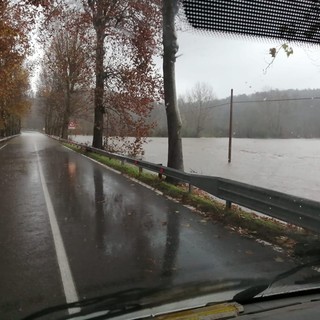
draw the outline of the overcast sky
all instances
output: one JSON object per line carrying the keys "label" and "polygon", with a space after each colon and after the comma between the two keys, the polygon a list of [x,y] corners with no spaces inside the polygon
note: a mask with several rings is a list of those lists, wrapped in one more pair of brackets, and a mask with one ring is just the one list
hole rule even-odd
{"label": "overcast sky", "polygon": [[[297,44],[290,44],[294,52],[288,59],[284,51],[280,52],[274,62],[266,72],[264,72],[268,64],[272,59],[269,53],[269,48],[281,45],[283,42],[276,40],[255,40],[237,37],[213,35],[189,30],[178,32],[179,51],[176,66],[176,82],[178,95],[184,94],[193,87],[196,82],[204,82],[211,85],[216,96],[220,99],[230,95],[230,89],[234,88],[234,94],[246,94],[273,89],[293,89],[320,88],[320,46]],[[32,80],[32,87],[35,91],[36,86],[37,72]],[[156,59],[160,72],[162,72],[162,62],[160,58]],[[36,54],[34,59],[39,58]]]}
{"label": "overcast sky", "polygon": [[230,89],[234,88],[234,94],[248,94],[269,89],[293,89],[320,88],[320,47],[294,44],[290,44],[294,52],[288,59],[284,51],[280,52],[276,59],[266,73],[264,71],[272,58],[269,54],[269,49],[283,43],[275,40],[249,40],[245,38],[231,38],[227,36],[215,36],[210,34],[188,31],[178,32],[179,51],[177,55],[182,55],[177,59],[176,68],[176,78],[178,94],[183,94],[197,82],[204,82],[210,84],[218,98],[223,98],[230,95]]}

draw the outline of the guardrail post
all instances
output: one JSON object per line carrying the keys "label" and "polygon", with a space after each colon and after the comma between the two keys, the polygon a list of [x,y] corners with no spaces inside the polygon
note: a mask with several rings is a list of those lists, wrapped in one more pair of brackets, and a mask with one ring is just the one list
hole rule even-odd
{"label": "guardrail post", "polygon": [[232,202],[227,200],[226,203],[226,209],[231,209],[232,203]]}
{"label": "guardrail post", "polygon": [[[160,168],[158,175],[158,176],[161,181],[162,178],[163,168]],[[159,163],[161,164],[157,164],[160,166],[162,166],[162,163]]]}
{"label": "guardrail post", "polygon": [[124,165],[124,160],[121,160],[121,165]]}
{"label": "guardrail post", "polygon": [[143,168],[139,166],[139,174],[140,176],[143,171]]}
{"label": "guardrail post", "polygon": [[188,189],[188,193],[192,193],[193,187],[189,182]]}

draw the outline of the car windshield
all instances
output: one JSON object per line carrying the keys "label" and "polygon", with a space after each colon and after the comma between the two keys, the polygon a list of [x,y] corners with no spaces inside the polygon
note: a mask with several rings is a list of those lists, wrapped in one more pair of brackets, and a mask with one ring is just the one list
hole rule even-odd
{"label": "car windshield", "polygon": [[[293,19],[303,19],[298,23],[283,25],[284,9],[277,11],[270,2],[261,12],[247,1],[204,1],[176,0],[68,0],[1,0],[0,8],[0,319],[55,319],[100,311],[99,316],[113,317],[129,311],[145,310],[147,315],[191,307],[225,301],[247,302],[256,296],[282,294],[320,287],[319,235],[320,225],[320,91],[317,80],[319,76],[318,13],[320,6],[317,1],[296,1],[305,11],[304,15],[288,7]],[[272,15],[272,27],[267,29],[263,14]],[[241,6],[242,17],[236,16],[237,5]],[[257,15],[261,21],[260,28],[256,22]]]}

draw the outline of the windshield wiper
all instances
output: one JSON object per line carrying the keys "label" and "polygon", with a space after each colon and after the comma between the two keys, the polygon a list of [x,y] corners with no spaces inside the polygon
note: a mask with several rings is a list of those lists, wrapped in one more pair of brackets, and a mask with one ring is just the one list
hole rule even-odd
{"label": "windshield wiper", "polygon": [[[261,282],[242,291],[238,293],[234,296],[232,300],[241,304],[249,301],[272,286],[275,283],[291,276],[303,269],[308,267],[312,267],[320,264],[320,259],[318,259],[313,261],[301,264],[278,275],[271,280],[272,281]],[[300,284],[304,283],[300,280],[295,282],[295,284]],[[312,277],[312,279],[316,279],[314,278]],[[319,280],[318,276],[317,279]]]}
{"label": "windshield wiper", "polygon": [[[150,288],[135,288],[97,297],[51,307],[45,309],[32,314],[21,320],[31,320],[40,319],[48,315],[59,313],[59,320],[74,319],[83,316],[98,313],[94,319],[105,319],[127,313],[170,303],[180,301],[224,291],[241,289],[259,281],[267,281],[264,279],[245,279],[223,279],[216,281],[205,281],[198,283],[190,283],[173,287],[166,285]],[[60,312],[73,311],[78,310],[81,309],[79,312],[61,315]],[[99,316],[99,311],[104,314]]]}
{"label": "windshield wiper", "polygon": [[[96,319],[104,319],[156,306],[206,295],[231,290],[235,290],[247,287],[247,289],[241,291],[234,296],[232,300],[239,303],[244,303],[249,301],[273,285],[273,284],[294,274],[305,268],[314,266],[320,264],[320,259],[302,264],[278,275],[271,280],[267,279],[222,279],[218,281],[206,281],[199,283],[191,283],[174,287],[161,286],[150,288],[135,288],[93,298],[81,300],[76,302],[64,304],[47,308],[32,314],[21,320],[32,320],[39,319],[45,316],[60,313],[59,320],[74,319],[87,315],[97,313]],[[66,313],[67,310],[78,312],[74,313],[61,315],[60,312]],[[104,312],[100,317],[97,312]],[[296,285],[302,281],[295,281]],[[248,287],[251,283],[255,284]]]}
{"label": "windshield wiper", "polygon": [[[148,295],[154,293],[155,289],[135,288],[110,294],[92,298],[80,300],[75,302],[59,305],[47,308],[32,314],[22,319],[23,320],[32,320],[41,318],[45,316],[64,311],[71,310],[70,314],[58,317],[60,318],[57,319],[62,320],[76,318],[80,316],[86,315],[92,312],[93,308],[95,313],[103,309],[108,311],[108,313],[115,311],[121,311],[124,309],[132,311],[140,310],[140,305],[136,302],[141,296],[146,294]],[[80,311],[75,313],[71,313],[72,311],[80,309]],[[130,304],[127,302],[130,301]]]}

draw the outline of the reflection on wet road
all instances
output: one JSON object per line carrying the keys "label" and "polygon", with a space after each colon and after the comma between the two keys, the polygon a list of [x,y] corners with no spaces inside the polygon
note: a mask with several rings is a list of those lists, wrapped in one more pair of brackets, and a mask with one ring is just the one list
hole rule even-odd
{"label": "reflection on wet road", "polygon": [[155,286],[162,284],[174,285],[178,283],[228,278],[272,276],[282,271],[291,263],[285,262],[285,256],[250,239],[243,238],[220,225],[204,221],[201,216],[178,204],[88,159],[65,148],[43,135],[35,133],[26,133],[9,141],[7,146],[0,151],[0,213],[1,217],[0,234],[0,319],[17,319],[42,308],[65,302],[66,298],[57,257],[57,253],[37,161],[39,160],[47,190],[51,200],[77,294],[81,298],[90,297],[130,287]]}

